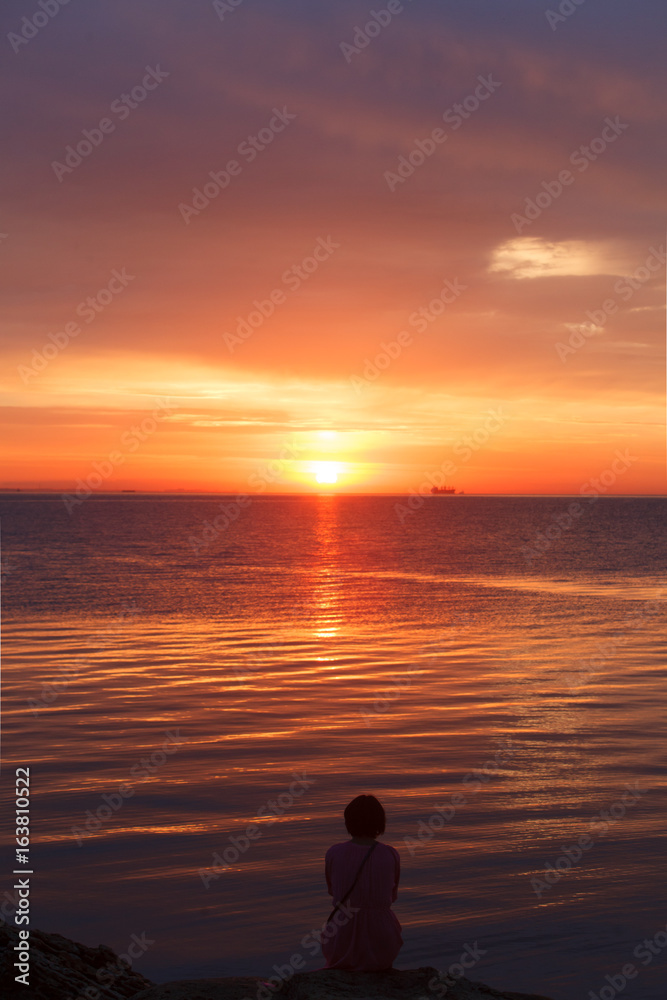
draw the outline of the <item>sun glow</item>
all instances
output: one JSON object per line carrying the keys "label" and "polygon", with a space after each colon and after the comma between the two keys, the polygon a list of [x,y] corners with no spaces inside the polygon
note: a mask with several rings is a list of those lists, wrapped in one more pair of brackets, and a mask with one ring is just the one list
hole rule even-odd
{"label": "sun glow", "polygon": [[312,471],[315,473],[317,482],[323,484],[335,484],[338,480],[339,467],[337,463],[329,461],[319,461],[313,463],[313,467]]}

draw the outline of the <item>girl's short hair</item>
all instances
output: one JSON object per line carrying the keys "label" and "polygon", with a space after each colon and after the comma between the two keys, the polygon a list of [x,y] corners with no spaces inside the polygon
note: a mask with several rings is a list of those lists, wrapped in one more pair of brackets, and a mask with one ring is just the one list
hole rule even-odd
{"label": "girl's short hair", "polygon": [[384,833],[385,829],[386,818],[384,809],[376,797],[372,795],[359,795],[348,804],[344,811],[345,827],[352,836],[365,836],[374,837]]}

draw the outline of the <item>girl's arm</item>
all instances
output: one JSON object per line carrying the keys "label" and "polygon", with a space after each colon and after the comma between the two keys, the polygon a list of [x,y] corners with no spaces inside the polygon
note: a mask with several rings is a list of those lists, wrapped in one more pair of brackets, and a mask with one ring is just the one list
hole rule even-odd
{"label": "girl's arm", "polygon": [[392,894],[392,902],[396,901],[397,897],[397,891],[400,878],[400,856],[398,852],[394,848],[395,860],[395,865],[394,884]]}
{"label": "girl's arm", "polygon": [[333,896],[331,884],[331,865],[329,853],[328,851],[325,857],[325,877],[328,890],[329,894]]}

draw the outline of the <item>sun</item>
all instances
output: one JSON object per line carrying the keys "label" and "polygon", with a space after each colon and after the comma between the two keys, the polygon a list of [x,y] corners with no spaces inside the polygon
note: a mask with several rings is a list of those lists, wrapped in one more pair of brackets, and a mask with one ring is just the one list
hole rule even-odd
{"label": "sun", "polygon": [[338,467],[337,463],[328,461],[319,461],[313,463],[313,471],[316,475],[316,482],[323,484],[335,484],[338,480]]}

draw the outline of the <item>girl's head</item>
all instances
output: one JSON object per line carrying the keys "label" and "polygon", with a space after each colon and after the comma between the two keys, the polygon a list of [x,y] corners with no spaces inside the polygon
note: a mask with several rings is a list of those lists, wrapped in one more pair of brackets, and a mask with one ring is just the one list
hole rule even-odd
{"label": "girl's head", "polygon": [[372,795],[359,795],[348,804],[344,811],[345,827],[352,837],[375,837],[385,832],[385,825],[386,819],[384,809],[376,797]]}

